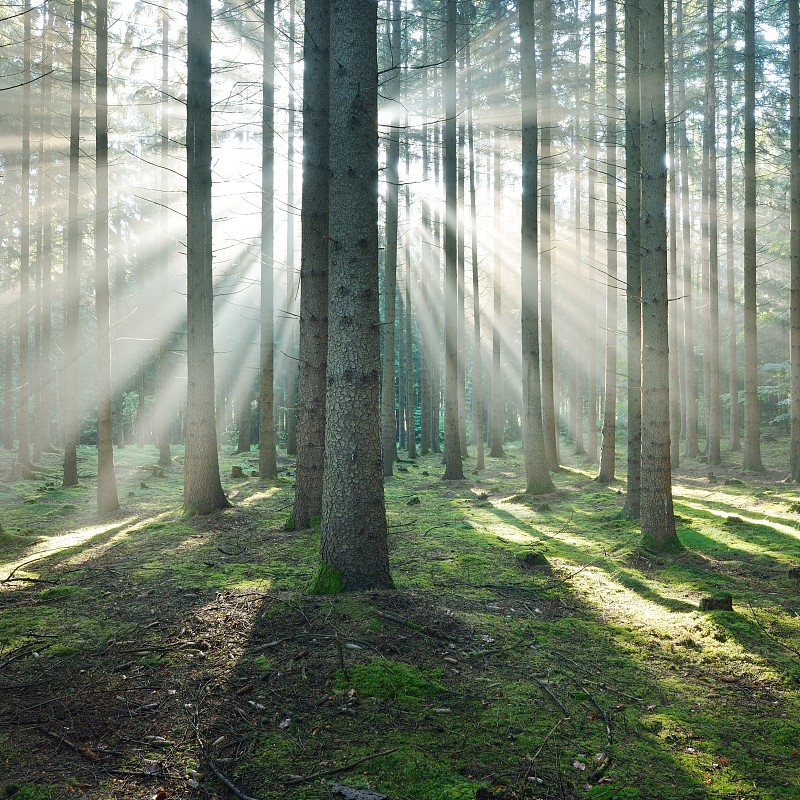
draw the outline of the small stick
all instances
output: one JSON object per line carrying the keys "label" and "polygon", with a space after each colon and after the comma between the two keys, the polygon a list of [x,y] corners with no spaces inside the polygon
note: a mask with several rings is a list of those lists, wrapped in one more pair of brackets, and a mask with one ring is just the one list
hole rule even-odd
{"label": "small stick", "polygon": [[[353,769],[373,759],[391,754],[400,749],[398,746],[389,750],[369,755],[340,767],[315,773],[308,776],[303,776],[287,778],[281,781],[284,785],[293,786],[309,783],[319,778],[342,773]],[[247,800],[256,800],[252,798]]]}
{"label": "small stick", "polygon": [[210,756],[201,737],[198,734],[197,738],[204,758],[209,767],[216,777],[240,800],[259,800],[257,798],[247,795],[243,792],[223,773]]}
{"label": "small stick", "polygon": [[569,720],[569,717],[561,717],[555,725],[546,736],[537,750],[535,754],[531,758],[531,762],[535,761],[542,751],[544,747],[549,740],[553,735],[561,724],[565,721]]}

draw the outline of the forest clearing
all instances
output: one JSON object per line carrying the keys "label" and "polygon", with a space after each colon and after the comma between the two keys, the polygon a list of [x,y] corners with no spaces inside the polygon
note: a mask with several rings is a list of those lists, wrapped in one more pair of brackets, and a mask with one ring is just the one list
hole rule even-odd
{"label": "forest clearing", "polygon": [[[519,445],[463,481],[441,482],[441,455],[401,462],[386,487],[391,563],[397,590],[321,596],[306,593],[318,561],[319,529],[285,531],[292,498],[293,462],[282,458],[280,478],[269,484],[252,477],[258,453],[220,456],[232,508],[203,518],[181,516],[181,464],[161,470],[155,449],[130,447],[116,453],[122,510],[102,518],[92,508],[95,448],[80,448],[81,487],[62,490],[54,458],[30,482],[10,478],[8,455],[3,465],[0,594],[0,770],[5,796],[26,800],[78,797],[126,800],[209,797],[470,800],[477,798],[797,798],[800,775],[800,512],[796,491],[775,472],[747,476],[729,460],[720,468],[687,459],[675,477],[675,507],[683,554],[660,557],[640,551],[638,527],[621,515],[625,483],[599,484],[577,458],[555,475],[556,492],[538,498],[524,497]],[[730,593],[734,611],[700,611],[701,599]],[[770,462],[778,461],[782,442],[764,444]],[[230,479],[233,466],[242,466],[244,478]]]}

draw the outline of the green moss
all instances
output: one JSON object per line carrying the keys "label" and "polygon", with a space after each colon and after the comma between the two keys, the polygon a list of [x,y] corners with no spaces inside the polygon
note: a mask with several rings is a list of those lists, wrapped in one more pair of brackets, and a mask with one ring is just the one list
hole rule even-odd
{"label": "green moss", "polygon": [[414,705],[431,698],[444,688],[431,676],[416,668],[400,663],[377,660],[367,664],[359,664],[350,669],[347,675],[340,671],[335,674],[332,687],[339,692],[352,689],[361,696],[374,698],[383,701],[391,701],[404,706]]}
{"label": "green moss", "polygon": [[40,591],[37,596],[43,600],[56,600],[75,596],[86,592],[83,588],[75,586],[57,586]]}
{"label": "green moss", "polygon": [[339,571],[332,568],[323,562],[320,566],[309,588],[309,593],[314,594],[325,595],[340,594],[344,589],[344,582],[342,574]]}
{"label": "green moss", "polygon": [[56,787],[51,787],[32,784],[25,784],[21,785],[15,784],[7,784],[4,789],[4,796],[7,798],[13,798],[13,800],[53,800],[58,796]]}

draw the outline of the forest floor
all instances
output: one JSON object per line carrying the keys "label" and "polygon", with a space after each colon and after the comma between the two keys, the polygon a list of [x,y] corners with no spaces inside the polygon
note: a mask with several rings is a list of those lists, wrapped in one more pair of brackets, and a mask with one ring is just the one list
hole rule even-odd
{"label": "forest floor", "polygon": [[[684,552],[666,559],[639,550],[637,528],[621,516],[625,484],[599,485],[589,464],[565,455],[569,465],[555,476],[556,492],[540,498],[524,497],[520,450],[511,446],[505,459],[487,459],[487,470],[455,483],[444,483],[439,455],[401,463],[386,486],[394,592],[315,597],[304,592],[317,568],[318,530],[285,531],[293,497],[293,464],[283,457],[280,480],[266,485],[253,476],[258,454],[222,455],[223,482],[235,507],[209,517],[188,519],[181,516],[181,457],[160,475],[154,449],[131,447],[116,453],[121,511],[99,519],[94,510],[94,451],[80,449],[81,487],[62,490],[58,456],[48,456],[28,481],[15,476],[7,453],[0,472],[0,795],[22,799],[162,800],[184,798],[467,800],[527,798],[800,798],[800,498],[781,470],[746,475],[730,454],[721,468],[689,460],[675,473],[675,505]],[[733,595],[733,611],[700,611],[700,599],[723,591]],[[766,463],[786,464],[784,442],[765,446]],[[244,479],[230,478],[233,465],[244,467]]]}

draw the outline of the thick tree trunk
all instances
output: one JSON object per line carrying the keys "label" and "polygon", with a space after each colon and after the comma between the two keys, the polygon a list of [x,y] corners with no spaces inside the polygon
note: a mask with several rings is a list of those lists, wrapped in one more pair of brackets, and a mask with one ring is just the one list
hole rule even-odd
{"label": "thick tree trunk", "polygon": [[758,386],[757,317],[757,272],[756,233],[757,227],[755,102],[756,94],[755,0],[745,0],[744,9],[744,222],[744,357],[745,429],[743,455],[743,468],[750,471],[763,471],[760,447],[760,432]]}
{"label": "thick tree trunk", "polygon": [[[405,189],[405,213],[407,232],[405,239],[404,255],[405,265],[405,353],[400,357],[405,359],[405,383],[401,391],[405,391],[406,446],[409,459],[417,459],[414,390],[413,331],[412,304],[412,289],[413,281],[412,270],[411,237],[410,232],[412,228],[411,203],[411,187],[407,185]],[[408,131],[408,115],[406,115],[405,172],[407,181],[410,174],[410,141]]]}
{"label": "thick tree trunk", "polygon": [[211,179],[211,11],[210,0],[188,0],[187,129],[187,392],[187,417],[184,480],[184,512],[188,514],[205,514],[229,506],[220,481],[215,416],[213,321]]}
{"label": "thick tree trunk", "polygon": [[669,385],[666,204],[666,131],[664,41],[664,0],[640,0],[641,70],[641,160],[642,178],[641,233],[642,273],[642,331],[643,347],[641,527],[643,546],[660,551],[671,551],[681,548],[675,532],[671,487],[669,411]]}
{"label": "thick tree trunk", "polygon": [[96,376],[97,386],[97,442],[98,464],[97,501],[99,513],[108,513],[119,508],[114,464],[113,443],[110,329],[109,260],[108,153],[108,0],[97,0],[96,104],[96,147],[95,152],[96,174],[95,259],[95,293],[97,364]]}
{"label": "thick tree trunk", "polygon": [[300,356],[299,363],[298,428],[294,521],[298,529],[308,528],[312,519],[321,516],[326,413],[325,409],[328,330],[328,275],[329,133],[328,129],[329,85],[329,38],[330,0],[306,0],[304,32],[303,153],[304,165],[302,191],[301,232]]}
{"label": "thick tree trunk", "polygon": [[538,188],[537,171],[538,119],[535,50],[535,27],[534,0],[519,0],[522,79],[522,156],[521,275],[521,314],[523,421],[523,451],[526,475],[526,491],[532,494],[542,494],[553,490],[545,448],[542,412],[539,336],[538,259]]}
{"label": "thick tree trunk", "polygon": [[640,73],[639,0],[627,0],[624,5],[625,22],[625,126],[626,170],[626,262],[627,362],[628,379],[627,398],[628,405],[627,492],[624,513],[630,519],[639,519],[641,498],[641,380],[642,358],[641,315],[642,311],[641,236],[641,152]]}
{"label": "thick tree trunk", "polygon": [[444,141],[444,174],[446,198],[446,209],[444,235],[445,269],[445,426],[444,449],[445,480],[458,480],[463,478],[459,424],[458,383],[458,323],[457,236],[458,214],[456,88],[456,51],[457,5],[456,0],[444,0],[446,13],[446,46],[444,72],[445,122]]}
{"label": "thick tree trunk", "polygon": [[333,0],[330,18],[330,60],[337,66],[330,83],[330,286],[327,414],[321,540],[322,566],[316,582],[317,591],[359,590],[392,587],[388,561],[387,530],[382,477],[379,415],[380,379],[377,216],[377,5],[369,0]]}
{"label": "thick tree trunk", "polygon": [[616,436],[617,360],[618,339],[617,284],[617,218],[616,155],[617,124],[616,93],[617,42],[616,33],[616,8],[614,0],[606,0],[606,168],[606,219],[607,231],[606,254],[607,258],[606,279],[607,284],[606,307],[606,348],[603,433],[599,474],[596,479],[601,482],[612,482],[615,478]]}

